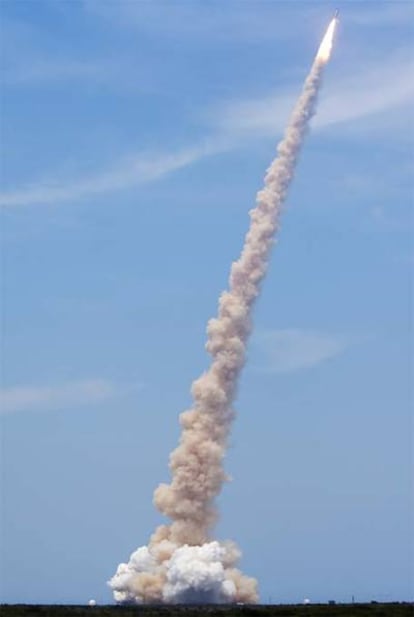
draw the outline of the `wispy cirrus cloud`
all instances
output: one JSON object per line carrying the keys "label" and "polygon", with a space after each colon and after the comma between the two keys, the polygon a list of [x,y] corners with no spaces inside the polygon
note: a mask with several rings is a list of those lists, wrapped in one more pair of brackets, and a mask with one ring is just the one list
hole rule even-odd
{"label": "wispy cirrus cloud", "polygon": [[223,139],[210,139],[201,144],[174,152],[155,155],[129,157],[111,168],[83,177],[60,183],[52,182],[38,182],[19,189],[5,191],[0,193],[0,206],[5,207],[27,206],[37,204],[53,204],[68,201],[75,201],[99,194],[127,189],[134,186],[159,179],[166,175],[195,163],[201,159],[229,148],[229,142]]}
{"label": "wispy cirrus cloud", "polygon": [[[11,188],[0,193],[0,206],[12,207],[73,202],[104,193],[121,191],[147,182],[154,181],[197,162],[208,156],[249,144],[252,140],[275,136],[282,131],[298,92],[298,83],[287,85],[273,94],[249,99],[228,101],[212,104],[208,111],[194,112],[208,136],[203,142],[189,145],[178,151],[168,151],[168,147],[157,155],[145,153],[115,161],[106,168],[87,175],[57,180],[53,169],[49,174],[51,181],[36,180],[25,185]],[[407,77],[412,73],[413,65],[411,50],[401,49],[388,56],[364,62],[363,53],[358,61],[347,62],[339,71],[331,71],[330,78],[326,83],[318,112],[313,124],[314,131],[329,129],[335,137],[360,139],[368,132],[381,138],[392,133],[404,138],[411,134],[406,125],[413,122],[414,82]],[[94,74],[99,77],[102,67],[87,64],[83,67],[81,63],[74,61],[62,66],[53,62],[35,67],[19,76],[18,71],[14,77],[16,81],[71,75],[86,76]],[[397,23],[403,12],[397,10],[393,15]]]}
{"label": "wispy cirrus cloud", "polygon": [[212,40],[217,43],[238,40],[273,40],[277,37],[289,38],[292,30],[287,24],[295,23],[296,34],[306,28],[306,20],[302,18],[304,12],[308,17],[316,12],[311,9],[301,9],[301,20],[295,22],[295,11],[288,10],[282,5],[275,8],[271,3],[262,4],[259,12],[255,3],[247,2],[242,3],[231,0],[226,3],[167,3],[130,2],[104,3],[99,0],[83,0],[83,6],[86,13],[108,21],[122,29],[135,30],[139,32],[148,32],[170,38],[176,38],[201,42],[206,42],[210,45]]}
{"label": "wispy cirrus cloud", "polygon": [[110,399],[121,392],[123,388],[110,381],[102,379],[90,379],[68,382],[56,385],[22,385],[0,389],[0,410],[2,414],[26,411],[43,411],[58,410],[83,405],[90,405],[100,403]]}
{"label": "wispy cirrus cloud", "polygon": [[40,84],[54,82],[70,82],[73,80],[99,81],[103,82],[114,79],[115,73],[114,66],[109,63],[70,59],[42,58],[32,58],[12,64],[3,68],[0,76],[3,87],[8,86],[14,86]]}
{"label": "wispy cirrus cloud", "polygon": [[[126,90],[130,90],[133,85],[130,76],[133,70],[136,84],[135,89],[142,89],[143,82],[147,82],[152,70],[142,64],[137,66],[130,57],[121,53],[108,55],[107,51],[93,48],[86,52],[76,47],[66,49],[56,37],[57,32],[52,28],[42,28],[39,23],[8,18],[5,11],[1,24],[2,44],[0,64],[0,81],[3,89],[12,90],[16,88],[41,88],[53,86],[72,88],[76,82],[85,83],[88,87],[95,85]],[[71,21],[74,17],[68,12],[66,20]]]}
{"label": "wispy cirrus cloud", "polygon": [[[214,136],[206,138],[203,142],[172,152],[161,152],[157,155],[143,153],[134,157],[125,157],[122,161],[114,163],[111,167],[87,176],[64,181],[36,182],[21,188],[0,192],[0,206],[22,206],[57,203],[80,200],[93,195],[124,190],[143,183],[154,181],[197,162],[207,157],[245,145],[251,140],[275,135],[282,131],[297,94],[297,86],[268,97],[252,100],[226,102],[212,108],[206,115]],[[355,74],[348,74],[326,88],[314,126],[315,131],[330,128],[335,131],[335,136],[348,138],[352,133],[357,139],[365,130],[380,136],[395,130],[396,125],[403,127],[405,136],[410,132],[405,129],[412,118],[412,105],[414,101],[414,82],[406,78],[411,72],[412,62],[406,53],[400,52],[399,61],[390,60],[384,64],[372,65],[364,71],[360,68]],[[364,127],[360,126],[364,119]]]}
{"label": "wispy cirrus cloud", "polygon": [[[352,124],[362,120],[381,117],[376,129],[379,134],[386,132],[401,120],[395,110],[403,109],[406,120],[411,116],[414,99],[414,82],[406,77],[412,73],[414,66],[411,51],[403,49],[392,57],[377,63],[360,63],[347,68],[343,76],[336,79],[334,74],[326,85],[313,126],[315,130],[331,127],[335,128],[337,133],[346,134]],[[297,92],[292,93],[293,88],[289,87],[272,95],[248,100],[231,101],[212,108],[210,115],[211,123],[224,132],[253,137],[261,137],[274,134],[283,129],[288,115],[294,103]]]}
{"label": "wispy cirrus cloud", "polygon": [[388,233],[392,231],[409,232],[407,233],[412,234],[414,218],[413,215],[412,208],[408,211],[401,212],[401,209],[394,208],[394,209],[387,208],[379,202],[370,211],[372,221],[377,229],[384,231]]}
{"label": "wispy cirrus cloud", "polygon": [[[83,8],[88,13],[107,20],[121,28],[158,33],[172,38],[221,41],[238,40],[243,41],[292,39],[302,35],[312,22],[320,25],[322,19],[329,19],[332,13],[332,8],[328,9],[321,3],[260,3],[260,11],[255,1],[246,1],[241,3],[237,0],[229,0],[224,4],[220,2],[200,3],[163,3],[160,7],[157,3],[141,2],[103,2],[99,0],[83,0]],[[406,25],[413,16],[412,2],[400,2],[358,3],[357,7],[350,3],[343,9],[342,14],[347,23],[352,23],[367,28],[376,28],[383,25],[392,26]]]}
{"label": "wispy cirrus cloud", "polygon": [[310,369],[337,356],[343,352],[354,342],[343,336],[307,330],[293,329],[268,330],[262,331],[254,336],[253,343],[261,359],[260,364],[260,370],[273,373],[288,373],[303,369]]}
{"label": "wispy cirrus cloud", "polygon": [[414,15],[414,7],[412,2],[388,2],[371,4],[371,3],[358,4],[354,7],[350,2],[343,13],[347,22],[351,21],[365,28],[373,27],[374,28],[385,25],[389,28],[391,25],[395,27],[397,26],[412,25],[412,19]]}

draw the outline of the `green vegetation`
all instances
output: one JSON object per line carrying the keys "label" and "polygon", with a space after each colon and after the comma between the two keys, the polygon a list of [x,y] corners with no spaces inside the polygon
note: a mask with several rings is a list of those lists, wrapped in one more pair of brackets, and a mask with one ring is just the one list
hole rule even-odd
{"label": "green vegetation", "polygon": [[333,604],[285,605],[232,605],[220,606],[216,605],[190,606],[179,605],[173,606],[102,606],[46,605],[0,605],[0,617],[138,617],[199,617],[216,615],[220,617],[361,617],[414,617],[414,603],[379,603],[373,602],[369,604]]}

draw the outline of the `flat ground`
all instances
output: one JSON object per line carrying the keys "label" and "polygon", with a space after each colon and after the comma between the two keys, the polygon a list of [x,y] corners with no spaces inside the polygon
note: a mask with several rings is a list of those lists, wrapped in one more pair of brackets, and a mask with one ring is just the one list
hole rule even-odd
{"label": "flat ground", "polygon": [[367,604],[321,604],[299,605],[242,605],[220,606],[216,605],[190,606],[181,605],[173,606],[100,606],[90,607],[86,606],[62,605],[0,605],[0,612],[1,617],[112,617],[159,617],[197,617],[218,615],[219,617],[343,617],[414,617],[414,603],[373,603]]}

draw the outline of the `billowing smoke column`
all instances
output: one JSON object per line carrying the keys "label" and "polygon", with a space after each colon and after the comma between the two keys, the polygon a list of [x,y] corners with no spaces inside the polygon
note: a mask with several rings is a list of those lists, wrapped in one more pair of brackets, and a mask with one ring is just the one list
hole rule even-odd
{"label": "billowing smoke column", "polygon": [[208,322],[206,350],[212,355],[211,367],[192,384],[193,408],[180,415],[182,433],[179,445],[170,457],[171,485],[161,484],[154,493],[154,502],[158,509],[172,520],[171,524],[160,526],[151,537],[149,545],[138,548],[131,556],[128,564],[120,564],[116,573],[109,582],[117,602],[146,603],[150,602],[189,603],[255,602],[258,598],[256,580],[242,574],[236,567],[241,554],[234,543],[213,541],[210,532],[217,518],[215,499],[226,480],[223,463],[233,416],[232,403],[235,397],[238,378],[245,361],[247,343],[251,329],[251,316],[253,304],[259,293],[261,282],[265,274],[281,211],[310,119],[315,112],[318,91],[324,66],[329,58],[336,21],[335,17],[328,28],[291,118],[283,140],[278,147],[278,155],[267,171],[263,189],[258,192],[256,207],[250,212],[251,223],[240,258],[232,265],[228,290],[220,296],[218,317]]}

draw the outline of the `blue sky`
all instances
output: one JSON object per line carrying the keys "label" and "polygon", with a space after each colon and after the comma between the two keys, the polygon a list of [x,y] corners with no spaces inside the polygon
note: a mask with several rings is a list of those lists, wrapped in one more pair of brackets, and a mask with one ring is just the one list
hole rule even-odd
{"label": "blue sky", "polygon": [[[230,264],[238,255],[248,223],[247,214],[335,5],[325,2],[106,2],[97,0],[2,1],[2,235],[3,243],[2,584],[1,602],[111,602],[106,581],[137,546],[145,543],[161,518],[152,505],[152,490],[168,477],[168,456],[179,436],[177,415],[190,404],[189,385],[209,363],[204,350],[206,320],[215,314],[218,295],[226,284]],[[342,2],[339,31],[314,122],[289,197],[277,246],[255,315],[255,328],[236,406],[238,414],[225,467],[233,478],[220,497],[221,516],[216,536],[237,540],[243,551],[243,570],[259,580],[262,601],[281,602],[343,600],[405,600],[413,598],[412,489],[412,405],[413,129],[413,5],[409,2]]]}

